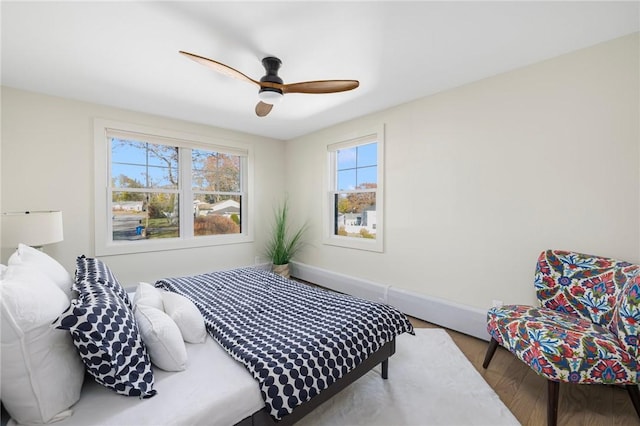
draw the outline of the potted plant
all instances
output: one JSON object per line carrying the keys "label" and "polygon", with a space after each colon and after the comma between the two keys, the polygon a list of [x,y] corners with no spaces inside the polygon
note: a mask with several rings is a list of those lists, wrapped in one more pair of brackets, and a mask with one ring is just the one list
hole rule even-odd
{"label": "potted plant", "polygon": [[290,278],[289,267],[289,263],[292,258],[301,247],[302,243],[302,237],[307,228],[306,223],[292,233],[289,229],[289,225],[288,204],[286,198],[284,203],[274,211],[274,223],[271,238],[267,244],[266,249],[266,253],[272,263],[272,271],[286,278]]}

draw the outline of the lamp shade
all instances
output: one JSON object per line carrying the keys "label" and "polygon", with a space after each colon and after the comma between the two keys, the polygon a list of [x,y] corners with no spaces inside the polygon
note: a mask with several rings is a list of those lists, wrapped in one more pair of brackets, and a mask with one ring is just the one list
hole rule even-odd
{"label": "lamp shade", "polygon": [[16,248],[20,243],[36,247],[63,241],[63,224],[61,211],[27,211],[25,212],[12,212],[2,213],[2,228],[1,239],[2,247]]}

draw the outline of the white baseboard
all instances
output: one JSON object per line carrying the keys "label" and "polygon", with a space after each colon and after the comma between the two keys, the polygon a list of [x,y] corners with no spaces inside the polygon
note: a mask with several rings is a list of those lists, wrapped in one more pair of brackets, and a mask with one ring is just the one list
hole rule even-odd
{"label": "white baseboard", "polygon": [[410,291],[388,285],[384,285],[297,262],[291,262],[291,272],[292,276],[321,286],[336,291],[353,295],[368,300],[390,304],[407,314],[425,321],[488,341],[489,336],[486,330],[486,310],[481,309]]}

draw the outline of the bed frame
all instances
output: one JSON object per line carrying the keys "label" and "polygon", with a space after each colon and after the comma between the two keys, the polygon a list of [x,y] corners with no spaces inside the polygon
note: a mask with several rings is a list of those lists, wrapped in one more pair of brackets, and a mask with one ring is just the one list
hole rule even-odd
{"label": "bed frame", "polygon": [[298,421],[362,376],[380,363],[382,367],[382,371],[381,375],[383,379],[388,379],[388,365],[389,359],[395,352],[395,339],[383,345],[383,346],[355,368],[314,397],[308,401],[296,407],[293,412],[285,416],[279,421],[270,416],[266,408],[259,411],[237,423],[236,426],[287,426],[292,425]]}

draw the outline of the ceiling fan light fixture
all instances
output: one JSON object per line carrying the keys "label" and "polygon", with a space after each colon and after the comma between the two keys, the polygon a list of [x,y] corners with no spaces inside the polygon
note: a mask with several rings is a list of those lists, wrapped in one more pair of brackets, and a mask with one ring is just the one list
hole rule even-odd
{"label": "ceiling fan light fixture", "polygon": [[259,117],[264,117],[269,114],[273,106],[281,101],[284,94],[289,93],[319,94],[343,92],[357,88],[360,83],[356,80],[327,80],[307,81],[290,84],[284,84],[282,79],[278,75],[278,71],[282,63],[278,58],[270,56],[262,59],[262,63],[266,73],[258,82],[237,70],[220,62],[191,53],[183,51],[178,51],[183,55],[218,72],[256,85],[260,88],[258,95],[260,99],[255,108],[256,115]]}
{"label": "ceiling fan light fixture", "polygon": [[259,92],[258,96],[261,101],[265,103],[271,104],[275,104],[279,103],[282,99],[283,95],[282,91],[276,89],[270,88],[262,88]]}

